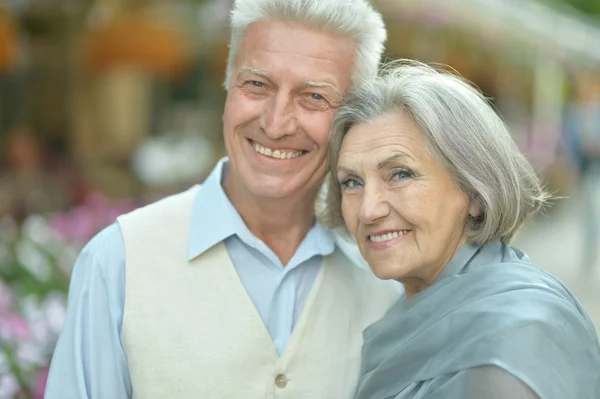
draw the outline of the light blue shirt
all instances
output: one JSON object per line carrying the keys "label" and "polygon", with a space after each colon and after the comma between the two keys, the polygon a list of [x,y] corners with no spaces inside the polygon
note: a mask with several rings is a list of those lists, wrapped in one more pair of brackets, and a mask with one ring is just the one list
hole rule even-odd
{"label": "light blue shirt", "polygon": [[[87,244],[76,261],[71,280],[66,319],[53,356],[45,397],[47,399],[113,399],[130,398],[132,390],[126,355],[121,339],[122,322],[125,297],[125,249],[120,227],[116,222],[102,231]],[[335,237],[317,222],[308,233],[288,264],[283,265],[273,251],[251,233],[223,191],[221,184],[229,166],[225,157],[217,165],[196,196],[193,209],[188,247],[188,260],[195,258],[216,244],[223,241],[240,278],[271,336],[277,352],[281,355],[287,344],[320,268],[322,257],[331,254],[335,247]]]}

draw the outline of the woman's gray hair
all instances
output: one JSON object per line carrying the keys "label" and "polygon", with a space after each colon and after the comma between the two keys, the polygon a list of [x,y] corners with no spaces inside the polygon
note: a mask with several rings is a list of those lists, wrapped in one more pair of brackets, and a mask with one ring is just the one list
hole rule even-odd
{"label": "woman's gray hair", "polygon": [[[380,14],[376,12],[367,0],[236,0],[230,17],[231,33],[229,48],[229,54],[224,84],[224,88],[228,91],[238,51],[246,29],[251,24],[259,21],[270,20],[289,21],[296,22],[327,31],[333,33],[338,33],[353,40],[356,48],[355,65],[353,80],[355,84],[366,78],[371,78],[376,76],[387,35],[384,23]],[[352,60],[340,60],[340,62],[349,62]]]}
{"label": "woman's gray hair", "polygon": [[321,217],[323,223],[329,227],[340,227],[344,224],[341,208],[341,188],[336,176],[339,152],[345,136],[353,126],[369,122],[384,114],[392,112],[406,112],[420,128],[425,138],[430,154],[447,169],[462,190],[479,206],[482,212],[479,216],[471,219],[468,230],[469,242],[481,244],[495,240],[510,242],[525,220],[540,210],[551,197],[544,189],[535,171],[519,150],[503,122],[479,91],[462,78],[443,70],[438,70],[416,61],[398,60],[383,68],[380,77],[371,80],[356,88],[349,95],[333,122],[328,157],[330,172],[326,188],[325,207]]}

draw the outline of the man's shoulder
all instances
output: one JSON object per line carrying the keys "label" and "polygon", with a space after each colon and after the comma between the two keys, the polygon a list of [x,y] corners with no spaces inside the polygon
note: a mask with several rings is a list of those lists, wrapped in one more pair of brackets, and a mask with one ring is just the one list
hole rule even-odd
{"label": "man's shoulder", "polygon": [[201,185],[197,184],[184,191],[170,195],[151,203],[136,209],[128,213],[122,215],[118,217],[118,220],[121,225],[130,221],[141,220],[147,220],[150,215],[154,221],[161,218],[171,218],[175,217],[179,214],[188,213],[186,208],[191,209],[195,197]]}
{"label": "man's shoulder", "polygon": [[122,246],[122,233],[119,224],[115,222],[104,228],[93,237],[85,246],[82,251],[95,254],[121,252],[120,250]]}
{"label": "man's shoulder", "polygon": [[187,234],[192,213],[194,201],[200,186],[196,185],[183,192],[169,196],[125,214],[118,217],[117,221],[120,227],[125,242],[129,242],[133,239],[138,240],[143,239],[144,242],[160,241],[166,239],[171,235]]}
{"label": "man's shoulder", "polygon": [[[80,276],[77,281],[90,283],[96,280],[87,278],[82,276],[91,276],[98,275],[102,277],[99,281],[112,282],[120,280],[125,261],[125,251],[122,233],[119,224],[115,222],[103,229],[87,242],[77,257],[73,271],[73,275]],[[113,287],[113,283],[106,283],[107,287]]]}

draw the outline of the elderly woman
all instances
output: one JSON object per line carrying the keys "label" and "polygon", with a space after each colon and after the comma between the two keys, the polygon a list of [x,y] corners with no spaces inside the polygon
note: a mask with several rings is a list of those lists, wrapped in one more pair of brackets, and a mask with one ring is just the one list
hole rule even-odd
{"label": "elderly woman", "polygon": [[519,151],[502,121],[477,90],[457,77],[414,62],[403,62],[392,65],[382,76],[352,93],[333,123],[329,154],[331,173],[327,192],[325,221],[332,227],[346,225],[376,277],[397,280],[405,286],[405,296],[379,321],[364,331],[363,366],[356,399],[426,399],[483,398],[600,399],[600,349],[595,328],[575,296],[556,278],[533,265],[526,254],[508,245],[522,223],[543,207],[548,199],[533,169]]}

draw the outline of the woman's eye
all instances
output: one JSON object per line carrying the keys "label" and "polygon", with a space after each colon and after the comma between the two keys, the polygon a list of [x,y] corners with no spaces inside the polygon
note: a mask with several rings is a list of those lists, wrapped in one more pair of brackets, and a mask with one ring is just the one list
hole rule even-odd
{"label": "woman's eye", "polygon": [[349,188],[351,189],[360,186],[360,182],[359,182],[355,179],[349,178],[347,179],[346,179],[341,182],[341,186],[344,188]]}
{"label": "woman's eye", "polygon": [[399,170],[394,172],[392,175],[393,179],[398,180],[403,180],[408,179],[414,176],[413,172],[412,171],[403,169],[404,170]]}

